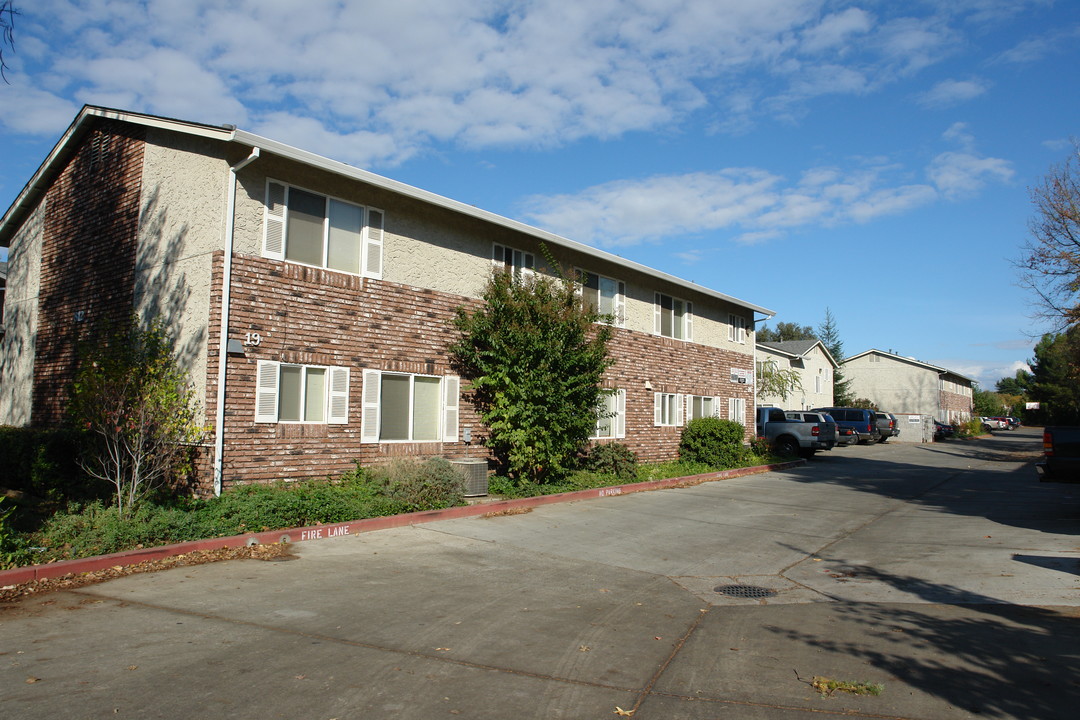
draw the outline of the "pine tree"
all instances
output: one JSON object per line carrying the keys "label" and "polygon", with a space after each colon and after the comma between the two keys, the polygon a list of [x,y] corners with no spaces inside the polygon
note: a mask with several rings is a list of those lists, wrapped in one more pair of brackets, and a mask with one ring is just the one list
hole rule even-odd
{"label": "pine tree", "polygon": [[[836,323],[835,318],[827,307],[825,317],[818,329],[817,336],[839,365],[844,361],[843,346]],[[841,369],[838,368],[834,373],[833,393],[834,397],[833,403],[837,406],[848,406],[855,400],[850,385],[850,381],[844,378]]]}

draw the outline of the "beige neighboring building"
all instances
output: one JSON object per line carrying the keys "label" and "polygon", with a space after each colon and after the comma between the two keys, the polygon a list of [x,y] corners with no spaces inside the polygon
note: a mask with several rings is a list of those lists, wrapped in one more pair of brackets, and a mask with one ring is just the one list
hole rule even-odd
{"label": "beige neighboring building", "polygon": [[759,395],[756,402],[763,406],[776,406],[791,410],[802,410],[832,406],[834,395],[834,376],[838,365],[820,340],[806,340],[775,342],[760,342],[756,344],[757,354],[756,371],[760,375],[768,365],[779,370],[793,370],[798,373],[802,386],[784,398],[776,395]]}
{"label": "beige neighboring building", "polygon": [[947,369],[880,350],[872,349],[847,359],[842,363],[844,377],[849,380],[852,393],[856,396],[870,399],[882,410],[899,414],[929,415],[940,421],[950,423],[966,421],[972,417],[974,380]]}

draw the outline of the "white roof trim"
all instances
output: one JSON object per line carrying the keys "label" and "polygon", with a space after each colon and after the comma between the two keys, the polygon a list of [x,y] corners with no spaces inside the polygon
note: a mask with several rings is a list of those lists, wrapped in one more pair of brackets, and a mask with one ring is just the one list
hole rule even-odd
{"label": "white roof trim", "polygon": [[229,126],[214,126],[88,105],[84,107],[30,181],[0,221],[0,245],[7,243],[31,205],[44,192],[58,168],[53,167],[81,133],[83,127],[91,118],[105,118],[259,148],[263,151],[349,178],[410,198],[535,237],[539,240],[617,265],[746,309],[772,317],[776,312],[613,254],[481,209],[286,144]]}

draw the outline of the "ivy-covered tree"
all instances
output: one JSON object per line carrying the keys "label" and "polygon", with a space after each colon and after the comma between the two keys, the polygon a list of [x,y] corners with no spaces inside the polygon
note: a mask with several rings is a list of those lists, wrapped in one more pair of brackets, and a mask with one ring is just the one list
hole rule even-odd
{"label": "ivy-covered tree", "polygon": [[143,498],[191,469],[194,444],[202,439],[204,430],[197,422],[198,408],[187,372],[180,367],[173,353],[172,341],[159,319],[145,327],[133,318],[126,325],[106,328],[83,344],[80,362],[72,388],[69,414],[76,427],[85,433],[78,464],[94,478],[113,484],[118,511],[126,518]]}
{"label": "ivy-covered tree", "polygon": [[798,340],[808,340],[817,339],[813,328],[809,326],[801,326],[796,323],[788,322],[778,322],[775,329],[770,329],[767,325],[763,325],[756,333],[756,342],[780,342]]}
{"label": "ivy-covered tree", "polygon": [[[839,334],[835,319],[830,309],[826,308],[825,318],[817,330],[817,336],[836,362],[840,365],[845,358],[843,344]],[[843,376],[842,369],[838,367],[834,373],[833,387],[834,405],[841,407],[851,407],[855,398],[850,386],[850,381]]]}
{"label": "ivy-covered tree", "polygon": [[468,393],[489,433],[487,443],[504,473],[517,480],[540,483],[561,477],[593,435],[604,390],[600,386],[604,371],[615,362],[607,356],[612,317],[602,315],[583,302],[573,278],[499,271],[493,274],[482,295],[483,305],[471,312],[459,307],[453,324],[460,335],[448,348],[455,367],[471,384]]}

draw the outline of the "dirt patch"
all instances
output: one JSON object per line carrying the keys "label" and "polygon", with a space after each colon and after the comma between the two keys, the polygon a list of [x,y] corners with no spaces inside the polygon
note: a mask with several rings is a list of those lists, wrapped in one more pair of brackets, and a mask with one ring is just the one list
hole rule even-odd
{"label": "dirt patch", "polygon": [[29,596],[61,590],[70,590],[130,575],[236,559],[276,560],[291,556],[292,549],[289,544],[275,543],[231,548],[201,550],[125,566],[119,565],[108,568],[82,573],[74,573],[53,578],[42,579],[0,588],[0,610],[5,609],[3,604],[12,603]]}

